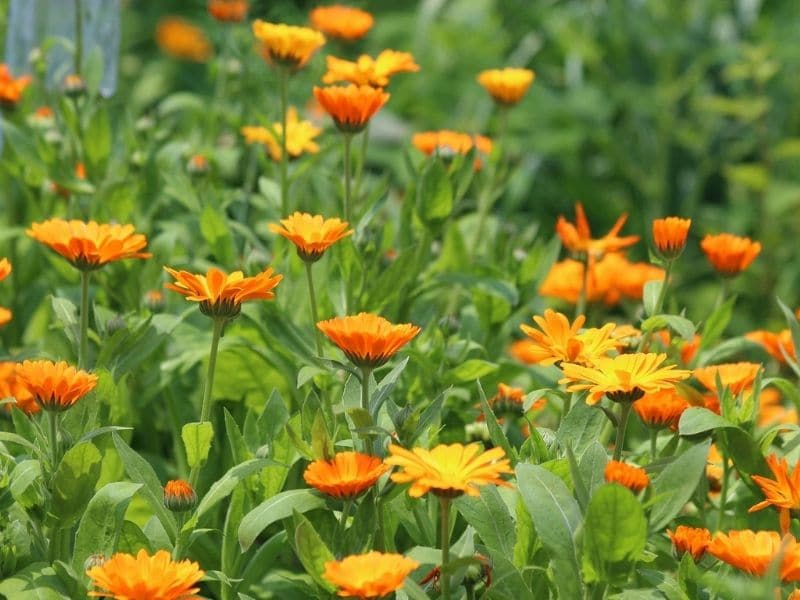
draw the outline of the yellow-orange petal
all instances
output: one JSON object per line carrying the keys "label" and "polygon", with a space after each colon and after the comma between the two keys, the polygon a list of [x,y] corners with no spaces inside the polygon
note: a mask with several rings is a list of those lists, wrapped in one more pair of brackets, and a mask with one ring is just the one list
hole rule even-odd
{"label": "yellow-orange petal", "polygon": [[375,484],[380,477],[390,469],[380,458],[357,452],[347,451],[338,453],[330,460],[316,460],[310,463],[304,472],[304,481],[322,493],[332,497],[343,499],[353,499]]}
{"label": "yellow-orange petal", "polygon": [[337,587],[339,596],[369,600],[384,598],[401,588],[406,577],[419,566],[418,562],[399,554],[372,551],[365,554],[348,556],[339,561],[334,560],[325,562],[323,576],[325,580]]}
{"label": "yellow-orange petal", "polygon": [[281,220],[279,224],[269,224],[269,230],[289,240],[296,246],[298,254],[303,260],[312,261],[318,260],[328,248],[338,241],[352,234],[348,223],[337,218],[326,219],[320,215],[312,215],[308,213],[296,212],[286,218]]}
{"label": "yellow-orange petal", "polygon": [[377,315],[363,312],[354,316],[338,317],[317,323],[317,327],[337,346],[338,346],[353,363],[360,367],[374,368],[385,363],[401,348],[420,332],[420,327],[410,324],[394,324]]}
{"label": "yellow-orange petal", "polygon": [[314,87],[313,92],[316,99],[323,108],[331,117],[338,128],[345,133],[356,133],[364,129],[369,121],[383,106],[389,99],[390,95],[381,89],[368,86],[358,86],[352,84],[345,86]]}

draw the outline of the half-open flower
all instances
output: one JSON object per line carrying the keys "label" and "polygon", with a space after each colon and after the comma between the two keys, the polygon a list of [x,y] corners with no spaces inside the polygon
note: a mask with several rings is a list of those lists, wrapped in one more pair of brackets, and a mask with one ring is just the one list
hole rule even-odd
{"label": "half-open flower", "polygon": [[261,54],[268,62],[294,69],[298,69],[305,65],[311,57],[325,42],[325,38],[321,33],[311,28],[272,23],[261,20],[256,20],[252,27],[254,35],[261,45]]}
{"label": "half-open flower", "polygon": [[712,538],[711,533],[707,528],[699,528],[679,525],[674,532],[668,529],[667,534],[672,542],[674,548],[679,557],[688,552],[696,562],[705,554]]}
{"label": "half-open flower", "polygon": [[75,368],[63,361],[54,363],[46,360],[25,360],[17,368],[17,375],[30,393],[35,401],[42,409],[50,411],[63,411],[69,408],[84,396],[95,388],[98,380],[98,376]]}
{"label": "half-open flower", "polygon": [[384,364],[401,348],[420,332],[420,327],[410,324],[394,324],[377,315],[363,312],[354,316],[338,317],[317,323],[317,327],[358,367],[367,368],[375,368]]}
{"label": "half-open flower", "polygon": [[352,234],[348,223],[337,218],[326,219],[320,215],[313,215],[306,213],[296,212],[280,221],[280,225],[269,223],[269,230],[289,240],[296,246],[298,255],[305,261],[312,262],[319,260],[327,249],[340,240]]}
{"label": "half-open flower", "polygon": [[746,269],[755,259],[761,251],[761,244],[746,237],[742,237],[726,233],[705,236],[701,242],[701,248],[714,269],[725,277],[734,277]]}
{"label": "half-open flower", "polygon": [[365,128],[369,121],[383,106],[389,99],[390,95],[381,89],[363,85],[359,86],[350,84],[346,86],[338,86],[314,87],[313,92],[315,97],[324,110],[329,114],[340,131],[351,134],[360,132]]}
{"label": "half-open flower", "polygon": [[482,70],[477,79],[479,83],[497,103],[510,106],[518,103],[525,94],[535,78],[535,72],[529,69],[508,67],[501,69]]}
{"label": "half-open flower", "polygon": [[304,473],[304,481],[322,493],[335,498],[344,499],[353,499],[374,485],[379,478],[389,470],[389,466],[383,463],[381,459],[374,456],[352,451],[338,452],[331,460],[316,460],[310,463]]}
{"label": "half-open flower", "polygon": [[338,595],[342,597],[355,598],[362,600],[374,600],[387,597],[401,587],[406,577],[419,566],[418,562],[399,554],[372,551],[365,554],[348,556],[338,561],[334,560],[325,562],[323,578],[338,588]]}
{"label": "half-open flower", "polygon": [[650,481],[649,477],[646,471],[639,467],[615,460],[610,460],[606,465],[604,472],[604,477],[607,483],[617,483],[629,489],[635,493],[639,493],[649,485]]}
{"label": "half-open flower", "polygon": [[685,219],[677,217],[668,217],[660,219],[655,219],[652,225],[653,239],[656,248],[663,258],[667,260],[673,260],[680,256],[684,249],[686,244],[689,229],[691,225],[691,219]]}

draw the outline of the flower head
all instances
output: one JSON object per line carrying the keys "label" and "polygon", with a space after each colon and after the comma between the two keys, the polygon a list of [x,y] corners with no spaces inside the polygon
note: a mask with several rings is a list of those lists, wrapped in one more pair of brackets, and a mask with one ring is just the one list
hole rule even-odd
{"label": "flower head", "polygon": [[[299,121],[296,107],[289,107],[287,111],[287,153],[290,159],[299,157],[305,152],[316,154],[319,150],[319,146],[314,140],[323,131],[308,120]],[[281,122],[272,124],[272,130],[265,127],[255,126],[245,126],[241,128],[241,132],[248,144],[259,143],[265,146],[271,158],[276,161],[280,161],[282,151],[280,137],[283,131],[283,126]]]}
{"label": "flower head", "polygon": [[776,333],[764,330],[759,330],[747,333],[744,337],[749,340],[761,345],[767,353],[781,363],[785,364],[787,356],[796,360],[796,352],[791,332],[789,329],[785,329],[780,332]]}
{"label": "flower head", "polygon": [[645,353],[621,354],[614,357],[600,357],[595,360],[594,365],[590,367],[565,362],[561,366],[564,376],[559,383],[567,384],[567,391],[589,390],[587,404],[597,404],[604,395],[617,402],[631,402],[639,399],[646,394],[672,387],[675,382],[688,378],[692,372],[678,369],[673,365],[663,365],[666,354]]}
{"label": "flower head", "polygon": [[142,548],[136,556],[125,553],[117,553],[100,565],[90,568],[86,572],[96,589],[88,594],[94,597],[107,597],[122,600],[144,599],[153,600],[194,600],[199,589],[196,584],[204,575],[198,564],[188,560],[174,562],[169,552],[161,549],[151,556]]}
{"label": "flower head", "polygon": [[[474,135],[448,130],[419,132],[412,136],[412,143],[418,150],[427,155],[437,154],[446,158],[459,154],[463,155],[469,153],[474,146],[480,155],[487,156],[491,154],[493,148],[493,144],[490,138],[480,135]],[[475,170],[479,170],[483,164],[480,158],[476,158],[474,165]]]}
{"label": "flower head", "polygon": [[390,456],[385,459],[386,464],[399,467],[403,469],[392,474],[391,479],[397,483],[411,483],[408,493],[412,497],[420,497],[430,491],[439,497],[452,498],[465,494],[472,496],[479,496],[478,486],[491,484],[495,485],[510,486],[510,484],[499,477],[503,474],[509,474],[513,472],[502,448],[496,447],[481,453],[481,447],[476,443],[465,445],[456,443],[449,445],[439,444],[431,450],[416,448],[409,450],[393,444],[388,445]]}
{"label": "flower head", "polygon": [[321,258],[325,251],[335,243],[353,233],[348,223],[337,218],[326,219],[320,215],[311,215],[307,213],[296,212],[280,221],[280,225],[274,224],[269,224],[270,231],[278,234],[289,240],[296,246],[298,255],[305,261],[313,262]]}
{"label": "flower head", "polygon": [[606,465],[604,475],[606,482],[611,483],[617,483],[628,488],[635,493],[639,493],[649,485],[650,481],[649,477],[644,469],[615,460],[611,460]]}
{"label": "flower head", "polygon": [[707,389],[711,392],[717,393],[717,379],[721,384],[722,388],[727,388],[734,394],[738,394],[752,387],[757,376],[762,367],[759,363],[740,362],[715,365],[698,368],[693,371],[694,377]]}
{"label": "flower head", "polygon": [[418,562],[399,554],[372,551],[361,555],[350,555],[339,561],[334,560],[325,562],[324,567],[323,578],[338,588],[338,596],[369,600],[383,598],[402,587],[405,578],[415,569],[419,566]]}
{"label": "flower head", "polygon": [[506,68],[481,71],[477,79],[479,83],[491,96],[498,104],[513,105],[519,102],[535,79],[535,72],[531,70],[522,68]]}
{"label": "flower head", "polygon": [[31,76],[23,76],[15,79],[6,64],[0,64],[0,104],[7,107],[13,107],[17,105],[21,98],[22,94],[29,84],[31,80]]}
{"label": "flower head", "polygon": [[323,108],[331,117],[338,128],[345,133],[356,133],[364,129],[369,121],[383,106],[389,99],[390,95],[381,89],[363,85],[359,86],[351,85],[341,86],[314,87],[313,92],[316,99]]}
{"label": "flower head", "polygon": [[305,481],[319,491],[329,496],[342,499],[353,499],[371,487],[389,468],[380,458],[352,451],[338,452],[331,460],[316,460],[309,464],[303,475]]}
{"label": "flower head", "polygon": [[780,576],[783,581],[797,581],[800,577],[800,570],[798,570],[798,545],[795,539],[791,536],[782,537],[778,532],[770,531],[735,530],[727,533],[718,532],[714,536],[707,549],[708,553],[722,561],[750,575],[759,576],[766,574],[773,561],[777,558],[779,554],[783,553],[780,570]]}
{"label": "flower head", "polygon": [[87,222],[76,220],[67,221],[59,218],[54,218],[40,223],[33,223],[30,229],[26,230],[27,235],[47,246],[65,258],[77,268],[81,270],[92,270],[97,269],[110,262],[131,258],[149,258],[151,254],[143,251],[148,241],[143,234],[135,233],[133,225],[99,224],[94,221]]}
{"label": "flower head", "polygon": [[330,55],[326,57],[327,71],[321,80],[326,84],[341,82],[346,82],[358,85],[365,85],[382,88],[388,85],[392,76],[401,72],[417,72],[421,68],[415,62],[413,57],[410,53],[391,50],[384,50],[374,59],[368,55],[362,55],[355,61],[344,60]]}
{"label": "flower head", "polygon": [[248,8],[248,0],[208,0],[208,11],[211,16],[218,21],[223,22],[240,22],[244,20],[247,14]]}
{"label": "flower head", "polygon": [[704,555],[711,541],[711,532],[705,528],[698,528],[681,525],[679,525],[674,532],[667,530],[667,534],[672,542],[673,546],[680,557],[688,552],[696,562]]}
{"label": "flower head", "polygon": [[690,407],[689,402],[672,387],[663,389],[651,394],[647,394],[633,404],[634,409],[644,424],[653,428],[667,427],[672,429],[676,427],[683,412]]}
{"label": "flower head", "polygon": [[194,274],[165,267],[166,271],[175,279],[175,283],[166,283],[166,288],[184,295],[190,301],[199,302],[201,312],[213,318],[232,319],[239,315],[242,303],[251,300],[269,300],[275,297],[274,288],[282,281],[283,275],[274,275],[270,267],[257,275],[246,278],[240,270],[228,274],[216,268],[209,269],[206,275]]}
{"label": "flower head", "polygon": [[183,480],[169,480],[164,487],[164,495],[163,499],[165,507],[171,511],[176,512],[183,512],[193,509],[197,503],[197,495],[191,484]]}
{"label": "flower head", "polygon": [[640,237],[636,235],[619,237],[618,234],[627,220],[627,214],[621,215],[608,233],[601,238],[595,239],[591,237],[591,230],[581,202],[575,204],[576,223],[572,224],[560,215],[556,224],[556,230],[565,248],[576,254],[585,254],[597,260],[607,253],[619,251],[636,243]]}
{"label": "flower head", "polygon": [[261,54],[268,62],[286,66],[292,69],[298,69],[304,66],[315,52],[325,43],[325,37],[319,32],[309,28],[267,22],[257,19],[253,24],[253,33],[261,45]]}
{"label": "flower head", "polygon": [[770,506],[774,506],[779,509],[779,513],[782,532],[786,534],[789,530],[790,518],[790,511],[800,509],[800,471],[795,464],[790,474],[787,460],[773,454],[767,457],[767,463],[775,478],[773,479],[757,475],[751,475],[752,480],[758,485],[766,499],[750,507],[749,512],[759,511]]}
{"label": "flower head", "polygon": [[211,56],[213,51],[210,43],[201,29],[181,18],[173,16],[163,17],[158,23],[155,36],[157,44],[164,53],[180,59],[196,62],[206,62]]}
{"label": "flower head", "polygon": [[691,225],[691,219],[685,219],[677,217],[667,217],[660,219],[655,219],[652,225],[653,237],[656,248],[663,258],[669,260],[673,260],[681,255],[685,247],[689,229]]}
{"label": "flower head", "polygon": [[30,393],[37,404],[47,411],[63,411],[68,409],[80,399],[95,388],[98,380],[98,376],[75,368],[63,361],[55,363],[47,360],[26,360],[17,366],[16,374]]}
{"label": "flower head", "polygon": [[386,363],[396,352],[419,333],[420,327],[410,324],[394,324],[377,315],[363,312],[354,316],[338,317],[318,322],[317,326],[335,345],[339,347],[354,364],[360,367],[374,368]]}
{"label": "flower head", "polygon": [[9,276],[13,269],[11,264],[6,257],[5,258],[0,259],[0,281],[2,281]]}
{"label": "flower head", "polygon": [[38,413],[42,409],[36,401],[33,395],[19,375],[19,363],[4,361],[0,363],[0,399],[13,398],[16,403],[8,403],[4,405],[6,411],[10,411],[15,406],[25,413],[29,415]]}
{"label": "flower head", "polygon": [[529,361],[547,366],[564,361],[579,364],[592,364],[597,357],[603,356],[617,347],[617,342],[610,337],[616,325],[608,323],[599,329],[591,329],[580,332],[586,316],[579,315],[571,325],[564,314],[546,308],[543,316],[532,317],[539,329],[523,324],[520,327],[533,343],[526,349]]}
{"label": "flower head", "polygon": [[715,235],[706,235],[701,242],[701,248],[714,269],[722,275],[728,277],[734,277],[746,269],[755,259],[761,251],[761,244],[753,241],[746,237],[741,237],[726,233]]}
{"label": "flower head", "polygon": [[[498,415],[509,414],[515,416],[519,416],[523,414],[525,394],[524,389],[511,386],[504,383],[499,383],[497,393],[489,400],[489,404],[495,414]],[[543,399],[540,399],[541,405],[543,405]]]}
{"label": "flower head", "polygon": [[313,27],[331,37],[349,41],[353,41],[361,38],[372,28],[374,21],[373,17],[369,12],[353,7],[341,5],[320,6],[310,12],[310,20]]}

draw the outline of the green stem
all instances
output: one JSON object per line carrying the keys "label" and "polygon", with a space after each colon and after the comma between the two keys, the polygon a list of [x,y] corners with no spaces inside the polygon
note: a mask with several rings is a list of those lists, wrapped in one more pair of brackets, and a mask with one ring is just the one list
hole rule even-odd
{"label": "green stem", "polygon": [[729,484],[730,469],[727,457],[723,450],[723,476],[719,502],[719,512],[717,522],[716,530],[719,531],[722,529],[727,501],[727,496]]}
{"label": "green stem", "polygon": [[361,392],[361,405],[362,409],[369,411],[369,382],[372,369],[368,367],[361,367],[361,385],[362,383]]}
{"label": "green stem", "polygon": [[720,290],[714,305],[712,312],[716,311],[725,301],[729,293],[731,284],[732,278],[728,277],[723,277],[722,280]]}
{"label": "green stem", "polygon": [[288,160],[287,145],[288,95],[289,69],[286,67],[280,67],[279,72],[280,102],[282,127],[281,136],[280,184],[281,192],[281,208],[283,216],[288,216],[289,209],[288,202]]}
{"label": "green stem", "polygon": [[649,433],[650,437],[650,452],[651,462],[655,461],[657,454],[657,444],[658,430],[655,428],[651,428]]}
{"label": "green stem", "polygon": [[82,17],[83,13],[82,0],[74,0],[75,17],[76,21],[75,28],[75,42],[74,65],[74,73],[80,77],[82,73],[83,38],[83,21]]}
{"label": "green stem", "polygon": [[58,429],[58,412],[53,410],[46,410],[48,424],[51,468],[51,481],[54,476],[58,466],[59,458]]}
{"label": "green stem", "polygon": [[89,311],[89,289],[90,271],[86,270],[81,270],[81,293],[79,323],[79,337],[78,364],[79,368],[87,368],[88,364],[88,333]]}
{"label": "green stem", "polygon": [[365,166],[367,152],[369,144],[369,130],[370,126],[368,121],[362,133],[362,139],[361,150],[358,163],[356,167],[356,179],[354,187],[354,198],[358,201],[360,194],[363,173]]}
{"label": "green stem", "polygon": [[339,550],[341,553],[344,549],[343,544],[346,529],[347,521],[353,501],[352,499],[343,500],[343,507],[337,527],[338,531],[338,535],[336,537],[335,543],[340,546]]}
{"label": "green stem", "polygon": [[668,260],[666,264],[664,279],[657,298],[654,310],[654,314],[660,314],[663,308],[664,301],[666,297],[666,292],[670,282],[671,273],[674,262],[673,260]]}
{"label": "green stem", "polygon": [[450,575],[446,569],[449,562],[450,539],[449,530],[450,498],[440,497],[440,521],[441,551],[442,555],[441,562],[441,600],[450,600]]}
{"label": "green stem", "polygon": [[304,260],[306,271],[309,297],[311,309],[312,323],[312,327],[314,331],[317,355],[321,358],[323,355],[323,346],[321,332],[316,325],[319,321],[316,297],[312,273],[312,262]]}
{"label": "green stem", "polygon": [[618,461],[620,460],[621,455],[624,444],[626,430],[628,419],[632,410],[633,402],[623,402],[621,406],[622,408],[617,428],[617,432],[614,451],[613,454],[613,460]]}
{"label": "green stem", "polygon": [[185,518],[184,513],[178,513],[175,515],[176,521],[176,527],[177,531],[175,543],[172,554],[172,559],[176,561],[180,560],[182,556],[183,551],[182,544],[182,537],[181,530],[182,530]]}
{"label": "green stem", "polygon": [[589,259],[588,252],[582,262],[583,264],[582,281],[578,300],[576,304],[575,317],[576,318],[581,315],[585,314],[587,301],[588,292],[589,270]]}
{"label": "green stem", "polygon": [[344,220],[349,223],[351,222],[351,150],[352,134],[344,133],[344,154],[343,158],[344,164],[344,205],[343,210],[344,216]]}

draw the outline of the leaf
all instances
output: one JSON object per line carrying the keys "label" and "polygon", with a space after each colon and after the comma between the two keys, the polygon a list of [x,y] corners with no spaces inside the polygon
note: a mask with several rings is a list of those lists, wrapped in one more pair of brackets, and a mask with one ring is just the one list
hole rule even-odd
{"label": "leaf", "polygon": [[479,359],[468,359],[449,371],[447,375],[447,380],[454,383],[472,382],[485,376],[495,372],[498,368],[497,364],[487,361]]}
{"label": "leaf", "polygon": [[45,563],[35,563],[27,566],[12,576],[4,578],[0,583],[0,597],[16,600],[69,600],[70,596],[68,595],[54,569]]}
{"label": "leaf", "polygon": [[312,524],[307,518],[295,510],[293,515],[294,527],[294,544],[299,559],[306,571],[318,585],[329,592],[335,591],[335,587],[322,576],[325,563],[335,558]]}
{"label": "leaf", "polygon": [[[651,316],[654,314],[658,297],[660,295],[661,289],[664,283],[663,280],[652,280],[646,282],[643,287],[643,304],[646,315]],[[647,329],[643,323],[642,330]]]}
{"label": "leaf", "polygon": [[224,217],[211,204],[207,204],[203,210],[200,219],[200,231],[203,237],[210,247],[213,254],[219,263],[224,264],[235,264],[235,260],[233,239]]}
{"label": "leaf", "polygon": [[112,138],[110,117],[107,108],[102,105],[92,114],[87,127],[86,133],[83,137],[84,147],[88,164],[90,168],[99,172],[103,172],[111,151]]}
{"label": "leaf", "polygon": [[570,446],[579,460],[588,446],[597,440],[605,425],[606,419],[602,412],[596,408],[591,407],[584,402],[580,401],[575,403],[570,411],[562,421],[556,433],[556,437],[562,447]]}
{"label": "leaf", "polygon": [[238,534],[239,542],[243,552],[247,551],[264,529],[276,522],[292,515],[294,510],[301,513],[313,509],[325,507],[325,500],[308,489],[297,489],[282,492],[266,500],[245,515],[239,527]]}
{"label": "leaf", "polygon": [[94,489],[100,475],[102,456],[99,450],[91,443],[85,442],[76,445],[69,449],[64,455],[55,474],[52,508],[52,513],[63,527],[70,525],[83,512],[94,493]]}
{"label": "leaf", "polygon": [[735,425],[723,417],[703,407],[693,407],[684,411],[681,416],[679,423],[679,432],[681,436],[689,436],[707,432],[718,428],[733,427],[737,427]]}
{"label": "leaf", "polygon": [[62,326],[67,337],[72,344],[77,348],[78,342],[77,332],[78,320],[77,308],[73,303],[66,299],[54,296],[51,298],[51,304],[54,315],[56,319]]}
{"label": "leaf", "polygon": [[710,347],[721,337],[732,317],[734,305],[736,301],[736,296],[730,298],[712,313],[706,321],[701,333],[700,350]]}
{"label": "leaf", "polygon": [[653,507],[650,516],[650,531],[661,531],[680,511],[690,499],[700,479],[704,475],[710,444],[710,439],[688,449],[667,465],[653,482],[653,489],[658,500]]}
{"label": "leaf", "polygon": [[794,312],[778,298],[776,298],[779,306],[784,316],[791,334],[794,349],[795,348],[800,348],[800,324]]}
{"label": "leaf", "polygon": [[501,446],[512,465],[517,462],[518,456],[516,451],[511,445],[499,424],[495,415],[487,400],[485,393],[479,381],[478,380],[477,385],[479,393],[481,405],[485,421],[487,425],[492,442],[497,446]]}
{"label": "leaf", "polygon": [[429,227],[436,227],[449,217],[453,209],[454,195],[453,187],[442,161],[437,156],[429,159],[421,174],[417,187],[416,204],[416,211],[420,221]]}
{"label": "leaf", "polygon": [[485,597],[488,600],[535,600],[535,596],[526,583],[522,574],[512,562],[507,558],[511,555],[501,554],[503,555],[493,554],[491,558],[492,582]]}
{"label": "leaf", "polygon": [[506,505],[503,501],[496,486],[489,485],[480,487],[480,497],[464,496],[457,499],[454,503],[462,517],[474,528],[485,545],[491,550],[495,551],[504,556],[513,556],[516,539],[515,525]]}
{"label": "leaf", "polygon": [[398,380],[405,368],[410,358],[406,357],[395,366],[381,381],[377,388],[370,398],[370,413],[374,421],[377,422],[380,410],[386,400],[395,387]]}
{"label": "leaf", "polygon": [[589,498],[591,498],[596,490],[605,482],[604,473],[608,458],[607,452],[599,442],[595,441],[588,446],[580,460],[579,469],[585,486],[586,486]]}
{"label": "leaf", "polygon": [[188,423],[183,426],[181,431],[181,435],[186,451],[187,459],[187,463],[190,468],[198,467],[204,464],[209,454],[214,435],[213,424],[209,421],[199,422]]}
{"label": "leaf", "polygon": [[685,340],[693,340],[695,333],[695,326],[693,322],[681,316],[668,314],[660,314],[649,317],[642,323],[641,328],[644,332],[656,329],[661,329],[668,326]]}

